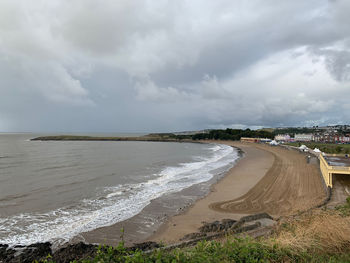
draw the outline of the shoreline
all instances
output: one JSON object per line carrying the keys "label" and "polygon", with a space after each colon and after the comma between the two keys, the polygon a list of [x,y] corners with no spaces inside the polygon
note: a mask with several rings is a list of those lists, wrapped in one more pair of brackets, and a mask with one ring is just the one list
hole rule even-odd
{"label": "shoreline", "polygon": [[[112,225],[112,227],[99,227],[97,229],[106,228],[106,231],[109,236],[108,237],[100,234],[97,241],[95,234],[96,229],[86,232],[82,232],[73,237],[69,240],[64,240],[59,238],[49,241],[53,244],[54,250],[65,246],[69,244],[80,242],[97,243],[116,245],[119,243],[121,234],[121,227],[125,228],[125,234],[124,239],[128,233],[128,228],[133,230],[134,238],[130,240],[129,244],[137,243],[149,237],[160,225],[157,221],[155,228],[151,229],[154,226],[146,225],[149,221],[145,222],[142,217],[143,216],[147,217],[147,213],[158,214],[162,225],[167,219],[167,218],[182,211],[192,203],[206,195],[210,190],[210,186],[225,175],[228,169],[234,165],[233,161],[240,158],[239,152],[234,149],[234,155],[230,155],[226,160],[227,166],[221,168],[213,173],[211,179],[206,182],[195,185],[172,194],[167,199],[173,198],[175,200],[180,198],[184,199],[182,203],[176,204],[170,200],[170,205],[166,204],[164,211],[162,205],[164,200],[159,200],[160,197],[152,200],[150,204],[143,208],[144,214],[137,220],[130,224],[128,219],[116,224]],[[197,145],[202,144],[206,144],[209,146],[204,146],[210,148],[215,145],[210,146],[208,142],[194,141]],[[18,245],[30,245],[30,243],[11,243],[10,247]],[[37,241],[31,241],[31,243],[43,241],[43,239],[37,239]],[[173,209],[172,205],[178,205],[178,209]],[[226,146],[226,147],[228,152],[233,150]],[[185,191],[185,199],[183,196],[181,192]],[[199,173],[197,178],[201,178],[200,173]],[[89,239],[84,235],[90,235]],[[212,142],[216,144],[221,142]],[[119,213],[118,209],[115,213]],[[187,147],[192,147],[191,144]],[[140,214],[139,211],[136,216]],[[148,233],[141,233],[148,231]]]}
{"label": "shoreline", "polygon": [[[171,218],[186,211],[197,202],[209,195],[212,190],[212,187],[226,177],[229,171],[243,158],[242,150],[234,146],[230,145],[229,146],[234,148],[237,153],[237,159],[233,159],[233,166],[227,170],[221,172],[214,175],[210,180],[197,184],[191,186],[174,193],[164,195],[153,200],[137,214],[130,218],[112,225],[98,228],[91,231],[81,233],[72,239],[70,243],[78,242],[81,241],[89,243],[101,243],[109,245],[117,245],[121,240],[121,228],[124,232],[123,239],[126,245],[131,246],[137,243],[148,241],[150,236],[152,236]],[[228,145],[217,141],[196,141],[193,143],[208,144],[215,144]]]}
{"label": "shoreline", "polygon": [[[236,220],[250,213],[229,215],[231,214],[217,212],[209,208],[209,203],[217,201],[222,201],[234,197],[240,197],[255,185],[265,176],[266,172],[273,164],[274,158],[272,154],[261,149],[257,149],[254,145],[231,141],[199,141],[195,143],[204,143],[223,144],[237,149],[239,156],[233,167],[220,176],[219,174],[206,182],[201,184],[195,185],[167,197],[169,203],[172,197],[174,200],[184,192],[188,194],[195,193],[196,198],[188,202],[179,203],[180,209],[172,210],[162,207],[161,202],[162,197],[155,199],[138,214],[131,218],[113,225],[99,228],[88,232],[82,233],[72,240],[73,242],[82,241],[89,243],[102,243],[110,245],[117,245],[121,240],[121,229],[123,228],[126,234],[123,238],[127,245],[148,241],[172,243],[176,242],[185,235],[192,232],[196,232],[198,228],[202,225],[202,221],[208,222],[230,218]],[[142,218],[146,217],[148,213],[156,213],[161,219],[157,225],[148,225],[142,224]],[[198,187],[204,184],[208,188],[205,194],[198,195]],[[131,236],[127,233],[136,229],[139,231],[137,235]],[[186,215],[185,223],[180,219]],[[175,237],[169,239],[168,236]]]}
{"label": "shoreline", "polygon": [[178,242],[181,238],[187,234],[197,232],[202,223],[225,219],[229,219],[238,220],[239,218],[249,214],[231,214],[218,212],[209,208],[209,204],[213,202],[241,196],[254,186],[259,180],[263,178],[266,172],[273,163],[273,156],[266,152],[244,144],[232,141],[204,141],[208,143],[219,143],[231,146],[240,150],[243,154],[233,167],[218,181],[211,185],[209,194],[199,199],[185,210],[180,213],[169,218],[166,223],[162,224],[155,233],[144,241],[164,242],[169,244]]}
{"label": "shoreline", "polygon": [[237,220],[244,216],[256,213],[266,212],[276,218],[290,215],[307,210],[324,202],[326,195],[320,175],[319,167],[316,160],[310,163],[306,161],[305,154],[280,147],[272,147],[267,145],[227,141],[222,143],[240,148],[245,152],[245,156],[230,170],[224,178],[214,185],[210,194],[195,203],[186,211],[169,219],[166,224],[162,225],[155,234],[150,237],[148,241],[171,243],[176,243],[185,235],[197,232],[199,227],[206,223],[224,219],[230,219]]}
{"label": "shoreline", "polygon": [[[99,228],[89,232],[82,233],[63,245],[75,243],[82,241],[90,243],[98,243],[110,245],[116,245],[123,239],[129,244],[138,243],[148,241],[163,242],[169,244],[178,242],[184,236],[191,233],[197,232],[204,222],[212,222],[217,220],[230,219],[237,220],[246,215],[262,212],[266,212],[275,217],[291,214],[311,207],[325,196],[322,183],[319,176],[319,167],[315,164],[306,164],[305,155],[294,151],[289,151],[280,147],[273,147],[261,144],[243,143],[235,141],[223,141],[209,140],[207,141],[199,141],[195,143],[207,143],[224,144],[238,149],[245,154],[239,157],[233,167],[221,176],[217,175],[205,183],[209,185],[208,192],[204,195],[197,195],[192,204],[186,202],[181,205],[181,209],[173,210],[159,222],[160,224],[151,227],[152,232],[137,234],[135,239],[128,242],[121,235],[121,228],[126,226],[129,219],[110,226]],[[149,211],[158,206],[156,198],[142,210],[146,216]],[[142,228],[148,227],[139,220],[137,226],[142,232]],[[178,193],[168,196],[170,201],[175,200]],[[96,239],[96,233],[102,229],[100,236]],[[158,209],[159,215],[164,214],[164,210]],[[190,192],[194,189],[190,186],[186,191]],[[127,227],[136,227],[135,223]],[[283,175],[282,170],[289,176]]]}

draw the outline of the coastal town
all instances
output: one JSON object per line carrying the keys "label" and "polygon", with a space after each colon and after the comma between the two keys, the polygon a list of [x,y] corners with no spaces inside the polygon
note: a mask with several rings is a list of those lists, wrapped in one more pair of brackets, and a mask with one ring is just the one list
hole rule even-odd
{"label": "coastal town", "polygon": [[[299,133],[295,132],[293,138],[293,134],[287,133],[280,133],[275,136],[274,140],[278,142],[310,142],[333,143],[341,143],[350,144],[350,125],[337,125],[335,126],[327,126],[321,127],[315,126],[311,128],[307,128],[311,131],[308,133],[303,133],[305,132]],[[285,130],[285,128],[276,128],[276,133],[279,130]],[[300,130],[306,128],[299,128]]]}

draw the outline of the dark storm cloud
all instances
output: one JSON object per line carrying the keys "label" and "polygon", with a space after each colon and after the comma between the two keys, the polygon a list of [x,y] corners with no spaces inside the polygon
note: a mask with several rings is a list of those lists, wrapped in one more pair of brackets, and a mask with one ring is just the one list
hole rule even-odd
{"label": "dark storm cloud", "polygon": [[227,1],[117,1],[107,0],[102,3],[96,0],[58,1],[8,1],[0,2],[0,130],[67,131],[158,131],[197,129],[212,127],[227,127],[306,125],[350,122],[350,118],[346,112],[350,107],[348,100],[350,93],[350,20],[349,16],[350,2],[345,0],[329,1],[324,0],[298,1]]}

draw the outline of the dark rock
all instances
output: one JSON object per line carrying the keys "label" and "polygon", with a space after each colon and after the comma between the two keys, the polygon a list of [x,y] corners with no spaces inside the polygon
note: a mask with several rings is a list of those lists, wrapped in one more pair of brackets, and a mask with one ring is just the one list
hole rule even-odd
{"label": "dark rock", "polygon": [[236,222],[238,221],[231,219],[224,219],[220,222],[222,222],[222,224],[227,225],[231,225]]}
{"label": "dark rock", "polygon": [[[22,246],[18,245],[13,248],[9,248],[9,246],[0,244],[0,263],[30,263],[36,260],[38,261],[46,259],[50,254],[51,256],[48,262],[52,261],[58,263],[67,263],[76,260],[95,258],[98,246],[81,242],[73,244],[70,244],[65,247],[61,248],[52,254],[51,245],[48,241],[47,243],[38,243],[27,246]],[[134,244],[134,246],[127,249],[134,250],[138,249],[145,251],[161,247],[158,243],[154,242],[144,242],[142,243]]]}
{"label": "dark rock", "polygon": [[205,233],[191,233],[184,236],[184,237],[179,240],[183,241],[186,240],[190,240],[200,238],[205,237],[208,235]]}
{"label": "dark rock", "polygon": [[74,260],[93,258],[96,254],[97,248],[98,246],[90,244],[86,244],[82,242],[80,242],[75,244],[71,244],[56,251],[52,256],[52,261],[56,262],[57,263],[63,263],[70,262]]}
{"label": "dark rock", "polygon": [[227,230],[231,228],[233,224],[234,224],[238,221],[231,219],[223,219],[221,222],[221,224],[223,227],[222,231],[223,230]]}
{"label": "dark rock", "polygon": [[23,246],[19,245],[14,247],[15,248],[11,248],[10,249],[8,245],[1,245],[0,248],[0,262],[4,262],[5,263],[9,262],[14,263],[30,263],[34,261],[35,260],[45,259],[48,255],[52,253],[51,246],[52,245],[48,242],[44,243],[36,243],[29,246]]}
{"label": "dark rock", "polygon": [[14,255],[16,252],[15,250],[11,249],[8,248],[10,247],[6,244],[0,244],[0,261],[1,263],[4,262],[4,263],[11,262],[11,261],[14,257]]}
{"label": "dark rock", "polygon": [[238,228],[233,232],[237,233],[241,233],[256,229],[257,228],[261,226],[261,223],[259,222],[254,222],[256,223],[252,224],[240,227],[241,228]]}
{"label": "dark rock", "polygon": [[200,232],[203,233],[214,232],[218,231],[218,230],[220,227],[220,223],[219,221],[215,221],[211,223],[206,223],[201,227],[199,229]]}
{"label": "dark rock", "polygon": [[242,222],[248,222],[256,220],[265,218],[274,220],[273,219],[269,214],[265,213],[258,213],[260,214],[256,214],[242,217],[239,221]]}
{"label": "dark rock", "polygon": [[244,222],[239,220],[240,221],[235,222],[231,227],[230,230],[233,231],[236,229],[237,229],[243,226]]}
{"label": "dark rock", "polygon": [[221,222],[217,221],[215,221],[211,223],[204,223],[202,227],[199,228],[199,231],[202,233],[215,232],[226,231],[230,229],[232,225],[236,224],[236,220],[228,219],[223,219]]}
{"label": "dark rock", "polygon": [[145,251],[157,248],[161,247],[159,246],[161,245],[157,243],[152,241],[147,241],[149,242],[136,243],[131,247],[127,249],[134,250],[138,250],[136,249],[140,250]]}

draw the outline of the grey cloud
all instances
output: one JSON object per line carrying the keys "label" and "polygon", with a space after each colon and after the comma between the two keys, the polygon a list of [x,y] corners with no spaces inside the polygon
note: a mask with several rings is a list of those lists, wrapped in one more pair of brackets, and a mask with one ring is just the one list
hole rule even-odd
{"label": "grey cloud", "polygon": [[145,101],[150,101],[160,103],[168,103],[175,102],[179,100],[183,100],[190,96],[190,95],[184,92],[179,90],[172,87],[167,87],[161,88],[155,85],[155,84],[151,79],[147,78],[143,80],[138,80],[135,85],[135,88],[137,93],[136,97],[138,100]]}
{"label": "grey cloud", "polygon": [[81,0],[73,1],[53,0],[48,2],[24,1],[12,1],[0,2],[0,129],[27,130],[117,131],[143,131],[199,129],[210,127],[302,125],[306,123],[350,121],[343,109],[348,107],[350,79],[349,66],[350,53],[349,4],[347,0],[328,1],[324,0],[299,1],[227,1],[165,1],[111,1]]}
{"label": "grey cloud", "polygon": [[325,57],[325,63],[327,68],[332,75],[337,81],[344,82],[350,81],[350,51],[346,50],[329,50],[325,49],[327,50],[318,50],[317,53]]}

